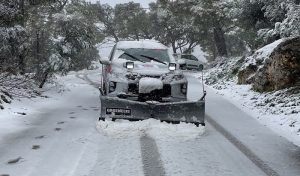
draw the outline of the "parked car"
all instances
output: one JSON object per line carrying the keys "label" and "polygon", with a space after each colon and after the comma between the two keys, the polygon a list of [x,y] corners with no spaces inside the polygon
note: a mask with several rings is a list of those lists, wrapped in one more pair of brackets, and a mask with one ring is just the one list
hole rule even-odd
{"label": "parked car", "polygon": [[179,64],[179,68],[183,70],[201,70],[204,68],[199,68],[202,67],[203,63],[202,62],[198,60],[198,58],[191,54],[178,54],[176,55],[176,54],[174,55],[178,64]]}

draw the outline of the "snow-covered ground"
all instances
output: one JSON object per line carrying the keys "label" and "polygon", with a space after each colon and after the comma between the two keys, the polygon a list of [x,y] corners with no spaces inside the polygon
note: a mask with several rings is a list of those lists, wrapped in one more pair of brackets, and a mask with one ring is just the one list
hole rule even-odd
{"label": "snow-covered ground", "polygon": [[99,132],[111,137],[116,138],[120,138],[136,136],[146,136],[144,135],[150,136],[155,139],[164,141],[175,140],[186,141],[196,139],[201,136],[204,132],[204,127],[197,127],[192,124],[181,123],[183,124],[169,124],[165,122],[161,122],[157,120],[151,119],[135,122],[130,122],[126,120],[117,120],[117,124],[111,121],[104,121],[106,122],[100,121],[98,123],[97,128]]}
{"label": "snow-covered ground", "polygon": [[279,91],[271,93],[258,93],[251,90],[251,86],[247,85],[238,85],[232,82],[228,82],[225,89],[219,89],[221,90],[214,89],[217,93],[224,96],[228,100],[237,106],[241,109],[249,114],[263,124],[269,127],[277,133],[282,136],[283,136],[291,141],[296,145],[300,146],[300,103],[299,95],[293,95],[289,96],[285,94],[281,95],[283,91]]}
{"label": "snow-covered ground", "polygon": [[[274,131],[281,136],[284,137],[300,147],[300,94],[289,94],[288,89],[266,93],[260,93],[256,92],[251,89],[251,85],[237,85],[236,77],[233,78],[226,78],[215,82],[207,86],[211,88],[218,94],[222,96],[235,105],[248,114],[252,117],[256,119],[261,123]],[[205,77],[210,79],[212,79],[208,77],[218,77],[216,76],[210,76],[218,73],[222,73],[222,71],[214,68],[206,72]],[[191,75],[196,77],[200,79],[201,75],[200,73],[188,73]]]}
{"label": "snow-covered ground", "polygon": [[[281,136],[283,136],[300,147],[300,97],[299,88],[295,87],[266,93],[259,93],[252,90],[250,85],[237,85],[238,80],[237,75],[238,71],[250,65],[257,65],[259,70],[264,66],[263,64],[269,59],[269,57],[280,44],[287,39],[280,39],[258,50],[251,56],[245,58],[244,62],[242,58],[220,58],[216,62],[215,67],[208,69],[205,74],[206,84],[217,93],[222,96],[248,114],[252,117],[256,119],[262,124],[270,128]],[[195,73],[190,75],[200,78],[200,74]],[[251,74],[249,78],[251,78]]]}
{"label": "snow-covered ground", "polygon": [[[99,115],[99,93],[97,89],[84,80],[85,71],[77,73],[73,72],[64,77],[59,77],[57,81],[62,84],[64,92],[59,92],[52,88],[44,93],[50,97],[46,99],[37,98],[30,100],[22,99],[15,101],[5,110],[0,112],[1,121],[0,126],[1,133],[0,140],[0,175],[23,176],[48,176],[89,175],[94,176],[99,175],[143,175],[143,171],[140,152],[134,152],[140,148],[139,137],[131,139],[110,139],[96,131],[96,125]],[[99,70],[89,72],[96,77],[95,81],[99,80]],[[27,114],[23,116],[14,115],[21,110]]]}
{"label": "snow-covered ground", "polygon": [[0,111],[0,131],[1,129],[0,138],[0,143],[2,138],[8,134],[15,133],[22,131],[31,126],[30,122],[35,120],[38,115],[44,113],[38,109],[54,104],[58,101],[58,97],[65,93],[69,91],[68,88],[63,86],[60,82],[64,82],[61,78],[57,78],[56,83],[46,85],[40,92],[44,92],[42,96],[40,96],[29,98],[25,97],[21,98],[15,97],[14,98],[11,104],[4,104],[5,109]]}
{"label": "snow-covered ground", "polygon": [[175,125],[164,123],[151,119],[140,122],[131,122],[119,120],[116,122],[107,121],[101,123],[97,122],[99,115],[99,91],[85,79],[85,75],[96,83],[100,81],[100,70],[95,70],[89,71],[85,70],[80,72],[72,72],[66,76],[57,78],[56,82],[61,83],[58,85],[47,85],[43,91],[46,98],[39,97],[31,99],[21,98],[6,106],[5,110],[0,111],[0,174],[29,176],[72,175],[88,175],[92,176],[99,175],[131,175],[144,175],[140,141],[141,136],[148,135],[159,141],[169,141],[170,139],[181,141],[196,140],[205,132],[203,127],[198,128],[194,125],[185,123]]}
{"label": "snow-covered ground", "polygon": [[[151,175],[183,176],[190,175],[221,176],[251,176],[255,175],[260,176],[266,175],[264,170],[260,168],[260,164],[268,164],[282,175],[293,175],[300,173],[299,162],[291,153],[296,152],[297,149],[256,123],[253,119],[247,118],[248,127],[243,127],[243,122],[236,120],[237,116],[213,116],[217,109],[224,114],[233,111],[236,115],[242,114],[240,110],[230,105],[231,110],[221,107],[228,104],[228,100],[221,100],[218,94],[213,95],[210,91],[207,100],[207,114],[217,120],[222,119],[227,129],[253,151],[258,152],[257,156],[262,158],[262,163],[255,164],[247,155],[247,150],[240,149],[230,140],[209,123],[205,128],[183,123],[175,125],[161,122],[153,119],[137,122],[129,122],[125,120],[98,122],[99,112],[99,92],[95,87],[100,81],[100,70],[86,70],[78,72],[73,72],[63,77],[58,77],[57,81],[61,85],[55,87],[48,85],[45,93],[49,98],[20,99],[20,101],[15,101],[4,110],[0,112],[1,121],[0,126],[0,175],[21,176],[94,176],[98,175],[113,176],[140,176],[155,172]],[[196,99],[201,96],[200,91],[201,83],[193,77],[189,77],[188,99]],[[14,112],[25,112],[27,115],[19,115]],[[270,141],[266,141],[266,136],[270,137]],[[251,129],[258,129],[258,134]],[[265,147],[270,145],[275,147]],[[221,106],[217,105],[221,102]]]}

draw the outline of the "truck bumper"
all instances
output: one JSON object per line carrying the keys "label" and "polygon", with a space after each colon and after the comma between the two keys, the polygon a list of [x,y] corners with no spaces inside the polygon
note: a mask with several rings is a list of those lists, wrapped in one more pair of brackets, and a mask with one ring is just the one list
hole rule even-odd
{"label": "truck bumper", "polygon": [[100,96],[101,104],[101,114],[99,119],[111,118],[112,119],[142,120],[152,118],[157,119],[162,121],[175,122],[182,122],[195,123],[205,125],[204,119],[205,113],[205,100],[195,101],[184,101],[163,103],[157,102],[142,102],[123,99],[116,97],[104,96]]}

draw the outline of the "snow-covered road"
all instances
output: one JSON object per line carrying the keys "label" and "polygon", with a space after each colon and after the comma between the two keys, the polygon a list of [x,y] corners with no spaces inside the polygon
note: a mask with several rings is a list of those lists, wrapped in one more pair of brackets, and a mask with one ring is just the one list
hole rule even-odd
{"label": "snow-covered road", "polygon": [[[190,124],[181,124],[175,125],[164,123],[151,119],[140,122],[131,122],[123,121],[98,123],[99,107],[99,91],[90,83],[99,81],[99,71],[88,71],[87,76],[90,80],[86,79],[84,72],[71,74],[61,79],[69,90],[53,100],[38,105],[27,122],[27,126],[20,131],[5,135],[0,141],[0,175],[19,176],[135,176],[150,175],[191,176],[199,175],[208,176],[238,176],[283,175],[292,176],[300,175],[300,149],[293,145],[264,127],[231,104],[212,91],[208,89],[207,108],[207,113],[209,117],[209,122],[205,128],[198,128]],[[200,87],[198,79],[189,77],[189,98],[197,98]]]}

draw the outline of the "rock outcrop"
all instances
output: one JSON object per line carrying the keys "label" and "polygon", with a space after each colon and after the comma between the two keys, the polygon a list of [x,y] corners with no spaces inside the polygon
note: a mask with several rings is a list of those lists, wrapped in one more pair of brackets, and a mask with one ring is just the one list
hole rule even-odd
{"label": "rock outcrop", "polygon": [[294,38],[289,38],[281,39],[256,51],[254,55],[246,58],[244,64],[238,73],[238,84],[252,84],[254,90],[262,92],[268,91],[279,90],[285,88],[292,87],[300,82],[300,37],[296,37]]}

